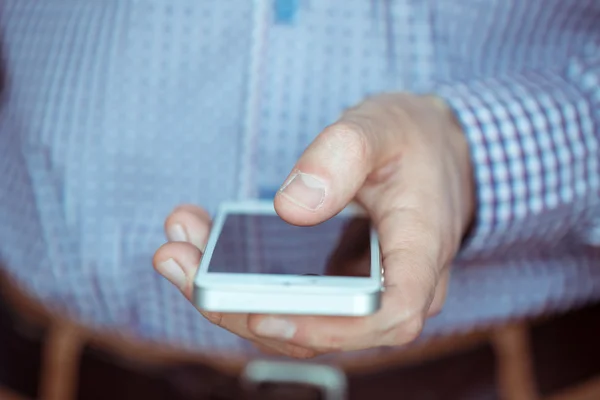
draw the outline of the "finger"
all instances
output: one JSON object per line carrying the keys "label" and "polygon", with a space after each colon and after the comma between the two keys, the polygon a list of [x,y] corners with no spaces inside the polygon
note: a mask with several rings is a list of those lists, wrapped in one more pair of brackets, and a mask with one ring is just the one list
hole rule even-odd
{"label": "finger", "polygon": [[[324,221],[341,211],[355,196],[369,174],[396,157],[399,150],[398,141],[388,132],[373,126],[372,121],[362,116],[358,118],[355,112],[349,112],[338,122],[326,128],[305,151],[275,197],[275,207],[279,215],[288,222],[297,225],[313,225]],[[372,133],[377,128],[377,134]]]}
{"label": "finger", "polygon": [[[388,328],[381,338],[381,343],[396,344],[408,343],[419,335],[432,304],[437,295],[437,303],[433,310],[440,309],[444,299],[448,275],[444,274],[444,267],[449,262],[444,248],[448,240],[443,234],[442,219],[435,207],[436,198],[433,194],[423,191],[414,178],[415,173],[407,174],[401,173],[397,174],[385,185],[368,188],[361,193],[361,200],[370,211],[374,223],[378,232],[383,264],[385,271],[386,295],[393,297],[393,307],[401,312],[394,313],[391,309],[384,320],[380,321],[385,327],[386,319],[389,323]],[[429,180],[427,174],[421,174],[424,183]]]}
{"label": "finger", "polygon": [[[412,306],[416,298],[420,298],[423,291],[409,286],[404,291],[397,287],[389,287],[382,295],[382,307],[375,315],[364,317],[289,316],[256,315],[249,318],[249,326],[252,333],[261,338],[268,338],[280,340],[323,353],[360,350],[380,346],[399,346],[415,340],[421,332],[424,323],[426,306]],[[407,283],[416,281],[407,279]],[[427,299],[423,303],[430,303]]]}
{"label": "finger", "polygon": [[438,280],[436,260],[429,247],[431,235],[413,212],[404,212],[399,209],[383,215],[380,220],[376,222],[382,239],[382,251],[386,280],[386,289],[382,296],[382,308],[372,316],[360,318],[296,316],[252,316],[249,321],[251,330],[258,336],[287,340],[291,343],[323,351],[341,351],[356,350],[381,345],[401,345],[416,339],[422,329],[424,321],[433,299]]}
{"label": "finger", "polygon": [[211,219],[207,212],[201,208],[193,205],[181,205],[176,208],[167,218],[164,225],[165,233],[169,241],[176,242],[188,242],[193,244],[202,251],[204,250],[207,242],[211,225]]}
{"label": "finger", "polygon": [[156,271],[168,280],[179,289],[189,301],[192,301],[193,285],[194,278],[200,262],[202,255],[201,251],[195,246],[190,243],[180,242],[166,243],[158,249],[154,255],[153,260],[153,265]]}
{"label": "finger", "polygon": [[249,318],[249,327],[253,334],[260,338],[267,339],[275,339],[323,353],[354,350],[364,348],[359,343],[366,342],[372,331],[372,317],[361,318],[355,317],[307,316],[267,315],[254,315]]}
{"label": "finger", "polygon": [[[179,289],[189,301],[193,303],[193,282],[202,254],[196,247],[189,243],[179,242],[165,244],[154,253],[153,264],[156,270]],[[209,312],[200,309],[201,314],[211,322],[228,330],[244,338],[252,340],[257,338],[248,330],[248,314],[223,313]]]}
{"label": "finger", "polygon": [[440,276],[439,281],[436,288],[434,297],[431,304],[427,314],[427,318],[435,316],[442,312],[443,306],[445,302],[447,296],[448,288],[450,277],[450,267],[445,267]]}
{"label": "finger", "polygon": [[291,357],[304,359],[313,357],[317,355],[316,351],[304,347],[282,341],[266,338],[257,337],[248,327],[249,314],[231,313],[217,313],[200,310],[203,316],[213,323],[245,339],[252,341],[255,346],[269,354],[274,354],[285,355]]}
{"label": "finger", "polygon": [[184,203],[177,206],[173,211],[181,210],[185,210],[195,214],[200,218],[204,219],[206,221],[210,222],[211,218],[208,212],[203,208],[197,205]]}
{"label": "finger", "polygon": [[[180,289],[187,299],[192,302],[193,282],[202,254],[199,250],[205,248],[210,229],[211,221],[207,212],[199,207],[192,205],[181,205],[174,210],[165,222],[165,231],[170,241],[175,242],[163,245],[155,254],[153,261],[156,270]],[[200,310],[201,314],[210,321],[244,338],[254,341],[259,346],[273,354],[281,354],[296,358],[310,358],[315,356],[317,352],[291,344],[274,340],[259,339],[248,330],[248,314],[217,313]],[[180,242],[190,242],[190,244]]]}
{"label": "finger", "polygon": [[[188,243],[176,242],[166,244],[157,250],[153,259],[153,264],[156,270],[173,284],[180,289],[188,301],[193,302],[193,282],[202,254],[199,249]],[[317,354],[313,351],[293,344],[272,340],[267,340],[256,337],[248,328],[248,314],[217,313],[200,310],[201,314],[211,322],[224,328],[239,336],[262,344],[270,348],[274,352],[297,358],[310,358]]]}
{"label": "finger", "polygon": [[254,345],[263,353],[267,355],[277,356],[282,354],[287,356],[299,359],[306,359],[313,358],[319,354],[316,351],[302,347],[276,341],[262,341],[260,342],[255,342]]}

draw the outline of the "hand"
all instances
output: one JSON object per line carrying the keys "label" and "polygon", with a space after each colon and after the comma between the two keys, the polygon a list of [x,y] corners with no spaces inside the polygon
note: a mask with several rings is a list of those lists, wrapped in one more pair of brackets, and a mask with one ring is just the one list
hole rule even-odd
{"label": "hand", "polygon": [[[427,317],[439,312],[445,299],[449,275],[449,267],[472,220],[474,211],[474,192],[468,146],[465,138],[452,113],[440,99],[407,94],[390,94],[373,97],[346,111],[338,122],[326,128],[305,151],[275,198],[275,208],[282,218],[292,224],[305,226],[317,224],[335,215],[354,199],[366,208],[378,231],[381,246],[386,288],[382,298],[382,307],[376,314],[365,317],[277,316],[203,313],[210,321],[254,342],[261,348],[295,357],[310,357],[320,353],[402,345],[417,338]],[[186,298],[191,299],[193,277],[210,229],[210,221],[205,212],[195,206],[182,206],[169,215],[165,225],[170,242],[158,250],[154,258],[155,268],[181,289]]]}

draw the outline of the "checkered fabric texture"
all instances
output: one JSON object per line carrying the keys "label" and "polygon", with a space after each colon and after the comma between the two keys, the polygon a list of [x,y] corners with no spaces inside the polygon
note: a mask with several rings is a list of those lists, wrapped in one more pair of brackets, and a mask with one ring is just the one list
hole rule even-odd
{"label": "checkered fabric texture", "polygon": [[4,83],[0,123],[0,259],[10,275],[42,302],[94,326],[126,332],[141,338],[212,352],[251,352],[250,344],[206,322],[175,288],[154,272],[150,262],[153,251],[165,241],[162,226],[165,217],[179,202],[197,203],[213,212],[220,201],[267,196],[281,184],[303,148],[346,107],[371,94],[386,91],[436,92],[446,99],[456,112],[470,142],[477,186],[478,210],[476,223],[455,265],[445,311],[427,324],[424,335],[446,333],[506,319],[565,309],[600,297],[600,188],[599,153],[600,127],[600,2],[596,0],[225,0],[4,0],[0,2],[0,28]]}

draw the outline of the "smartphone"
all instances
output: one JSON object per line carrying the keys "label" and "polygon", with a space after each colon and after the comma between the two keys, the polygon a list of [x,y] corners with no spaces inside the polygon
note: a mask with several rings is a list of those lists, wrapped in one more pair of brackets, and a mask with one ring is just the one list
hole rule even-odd
{"label": "smartphone", "polygon": [[206,249],[194,281],[194,300],[197,308],[214,312],[354,316],[370,315],[379,309],[383,280],[378,237],[365,212],[357,206],[349,206],[333,218],[315,226],[307,227],[294,226],[282,220],[276,213],[272,202],[268,201],[224,203],[216,215]]}

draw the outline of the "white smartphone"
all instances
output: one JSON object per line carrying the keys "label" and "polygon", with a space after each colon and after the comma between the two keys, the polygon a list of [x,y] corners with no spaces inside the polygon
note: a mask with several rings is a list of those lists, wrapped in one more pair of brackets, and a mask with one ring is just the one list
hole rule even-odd
{"label": "white smartphone", "polygon": [[203,310],[217,312],[354,316],[370,315],[379,309],[383,281],[378,238],[366,214],[358,207],[350,206],[331,219],[315,226],[307,227],[294,226],[283,221],[276,213],[272,201],[247,202],[222,204],[216,216],[207,246],[194,282],[194,297],[196,306]]}

